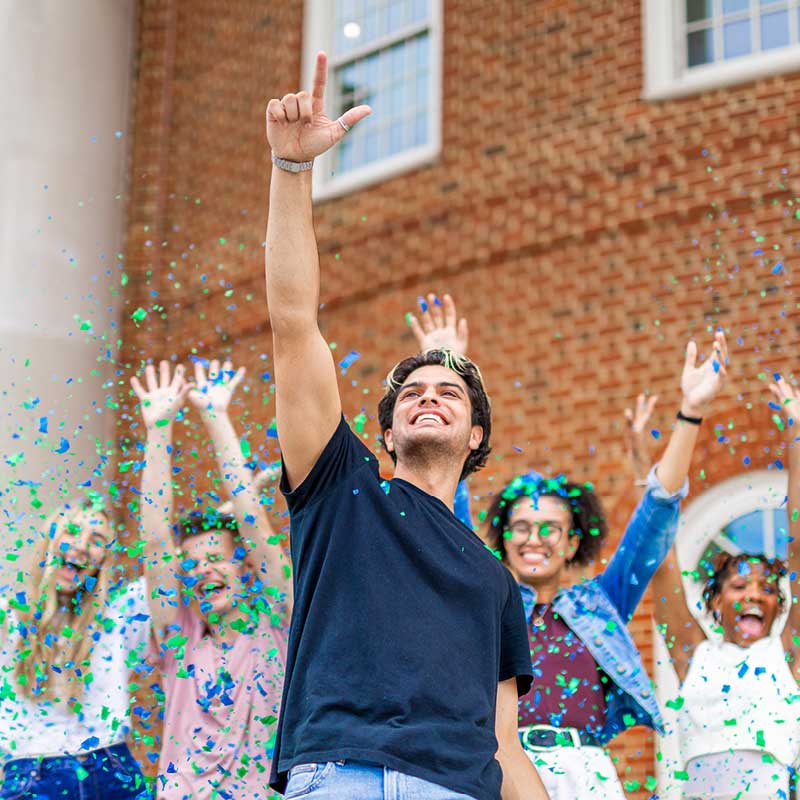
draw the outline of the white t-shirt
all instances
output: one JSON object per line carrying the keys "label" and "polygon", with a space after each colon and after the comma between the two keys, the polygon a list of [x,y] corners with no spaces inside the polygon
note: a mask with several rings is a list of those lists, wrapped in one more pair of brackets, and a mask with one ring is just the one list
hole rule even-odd
{"label": "white t-shirt", "polygon": [[702,641],[697,647],[680,693],[684,701],[678,715],[681,752],[685,762],[707,754],[740,751],[769,752],[786,766],[793,764],[800,754],[800,690],[788,666],[780,637],[770,635],[745,648],[718,639]]}
{"label": "white t-shirt", "polygon": [[7,620],[0,628],[0,761],[19,758],[80,753],[122,742],[129,728],[129,702],[130,664],[142,661],[148,640],[150,620],[144,580],[140,579],[127,585],[112,599],[104,616],[109,622],[90,653],[93,680],[84,692],[80,714],[66,707],[64,702],[33,701],[21,692],[12,673],[19,633],[16,627],[18,620],[13,609],[7,609]]}

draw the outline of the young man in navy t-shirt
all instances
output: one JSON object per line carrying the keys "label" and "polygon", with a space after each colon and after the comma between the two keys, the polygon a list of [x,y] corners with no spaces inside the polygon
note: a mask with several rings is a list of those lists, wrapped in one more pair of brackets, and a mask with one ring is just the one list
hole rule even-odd
{"label": "young man in navy t-shirt", "polygon": [[283,487],[291,515],[291,543],[295,574],[295,603],[289,643],[284,693],[273,762],[272,785],[292,797],[350,800],[361,798],[437,800],[547,798],[541,782],[517,739],[517,697],[531,686],[531,665],[526,627],[519,593],[510,574],[452,512],[457,481],[484,464],[489,451],[490,410],[479,372],[470,361],[444,350],[430,351],[401,362],[390,375],[378,410],[386,448],[397,463],[393,481],[381,481],[376,458],[344,423],[333,356],[318,327],[319,265],[312,220],[310,164],[371,111],[360,105],[333,122],[324,115],[325,55],[318,55],[313,90],[270,101],[267,110],[267,134],[273,158],[266,254],[267,291],[274,346],[278,433],[284,462]]}

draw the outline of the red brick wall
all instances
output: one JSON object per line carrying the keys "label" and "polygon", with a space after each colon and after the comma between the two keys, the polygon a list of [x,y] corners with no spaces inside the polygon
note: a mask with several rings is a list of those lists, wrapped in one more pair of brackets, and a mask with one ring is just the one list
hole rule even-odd
{"label": "red brick wall", "polygon": [[[362,354],[341,382],[345,412],[370,414],[369,436],[378,434],[373,418],[383,376],[391,364],[415,348],[402,316],[424,290],[451,291],[472,325],[472,355],[482,367],[494,402],[494,457],[471,486],[482,497],[521,469],[561,470],[596,483],[619,533],[633,504],[621,437],[621,411],[642,388],[662,396],[653,426],[666,434],[679,399],[678,380],[686,338],[696,335],[703,347],[718,324],[727,330],[732,352],[731,381],[712,418],[705,423],[691,472],[693,494],[746,468],[764,467],[774,459],[775,434],[766,405],[765,376],[776,370],[791,371],[797,361],[797,307],[793,279],[798,222],[792,200],[798,194],[800,75],[777,77],[672,102],[642,102],[641,4],[632,0],[445,0],[443,152],[436,164],[316,207],[316,221],[323,274],[323,331],[342,356],[352,349]],[[133,135],[123,362],[126,375],[149,356],[230,353],[250,370],[249,423],[256,444],[274,414],[269,378],[271,346],[264,301],[262,251],[269,172],[263,129],[265,100],[299,87],[302,2],[142,0]],[[625,780],[642,783],[655,771],[650,732],[638,729],[620,738],[612,748]],[[208,487],[202,439],[189,423],[180,437],[200,450],[190,494]],[[651,658],[649,599],[631,625],[646,660]],[[138,327],[129,317],[139,306],[150,311]],[[771,260],[753,254],[758,245]]]}

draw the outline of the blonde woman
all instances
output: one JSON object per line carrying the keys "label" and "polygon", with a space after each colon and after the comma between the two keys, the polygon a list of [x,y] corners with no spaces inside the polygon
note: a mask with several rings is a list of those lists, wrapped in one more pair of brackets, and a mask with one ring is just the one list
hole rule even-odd
{"label": "blonde woman", "polygon": [[111,565],[115,538],[113,525],[98,498],[67,502],[51,514],[44,525],[26,589],[0,601],[0,753],[5,775],[0,792],[0,800],[67,798],[123,800],[149,798],[141,771],[125,743],[128,721],[130,664],[141,658],[148,639],[149,617],[142,581],[124,584]]}

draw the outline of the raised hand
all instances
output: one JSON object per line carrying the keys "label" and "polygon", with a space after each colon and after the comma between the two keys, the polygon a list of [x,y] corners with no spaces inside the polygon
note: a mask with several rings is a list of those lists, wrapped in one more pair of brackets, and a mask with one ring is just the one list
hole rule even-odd
{"label": "raised hand", "polygon": [[210,362],[207,376],[204,365],[201,361],[195,361],[195,383],[189,392],[188,397],[191,404],[204,416],[216,417],[218,415],[227,413],[232,397],[237,387],[245,375],[245,368],[241,367],[234,372],[231,360],[225,360],[220,369],[220,361],[215,359]]}
{"label": "raised hand", "polygon": [[782,413],[786,419],[789,425],[793,425],[800,420],[800,391],[785,380],[782,376],[777,376],[777,383],[772,383],[769,387]]}
{"label": "raised hand", "polygon": [[174,372],[170,375],[170,362],[163,360],[159,363],[158,376],[154,364],[145,365],[145,387],[136,376],[131,378],[131,387],[140,401],[143,420],[148,431],[157,428],[166,426],[173,422],[177,414],[182,407],[190,385],[186,381],[184,375],[184,367],[180,364],[176,366]]}
{"label": "raised hand", "polygon": [[468,326],[465,318],[457,321],[456,307],[450,294],[445,294],[440,302],[437,295],[429,293],[426,300],[420,297],[421,312],[419,321],[412,313],[408,315],[409,324],[418,342],[421,353],[430,349],[447,349],[462,355],[466,355],[468,343]]}
{"label": "raised hand", "polygon": [[285,95],[281,100],[271,99],[267,105],[266,120],[267,138],[274,155],[287,160],[298,162],[308,161],[324,153],[344,137],[347,131],[372,112],[369,106],[361,105],[350,109],[336,120],[332,120],[325,114],[324,97],[327,79],[327,56],[321,51],[317,56],[312,93],[302,91]]}
{"label": "raised hand", "polygon": [[658,399],[655,394],[648,398],[641,392],[637,398],[635,409],[627,408],[624,412],[627,423],[627,445],[633,468],[637,479],[643,480],[650,466],[648,452],[649,439],[646,432],[648,423]]}
{"label": "raised hand", "polygon": [[719,330],[715,335],[711,355],[700,366],[696,366],[697,354],[697,345],[693,340],[687,344],[686,357],[681,379],[681,387],[683,394],[682,412],[688,416],[702,416],[706,407],[720,391],[727,376],[728,351],[724,333]]}

